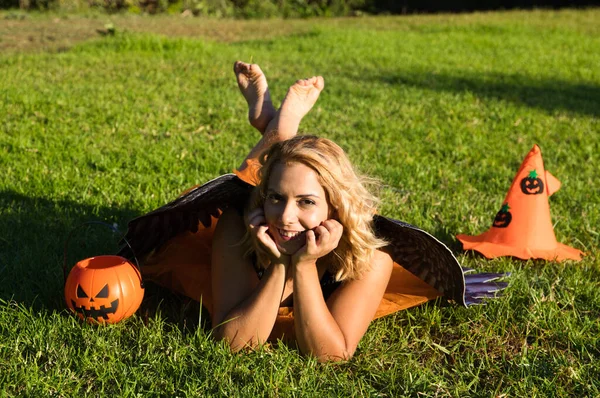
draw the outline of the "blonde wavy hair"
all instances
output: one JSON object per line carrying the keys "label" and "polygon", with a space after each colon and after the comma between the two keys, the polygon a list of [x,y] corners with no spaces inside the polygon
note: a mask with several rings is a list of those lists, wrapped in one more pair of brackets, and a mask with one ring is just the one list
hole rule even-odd
{"label": "blonde wavy hair", "polygon": [[[386,245],[385,241],[377,237],[373,230],[373,218],[379,200],[367,190],[366,185],[378,184],[375,180],[357,174],[345,153],[338,145],[327,139],[308,135],[304,135],[274,144],[259,156],[260,167],[258,174],[260,182],[255,189],[246,211],[246,225],[249,225],[247,217],[249,212],[264,205],[270,177],[275,165],[280,164],[300,163],[309,167],[316,172],[319,181],[327,196],[328,204],[335,209],[336,218],[343,226],[343,234],[336,249],[328,255],[329,271],[335,275],[336,280],[357,279],[365,272],[371,269],[375,250]],[[260,248],[250,247],[248,253],[256,253],[259,260],[262,258]]]}

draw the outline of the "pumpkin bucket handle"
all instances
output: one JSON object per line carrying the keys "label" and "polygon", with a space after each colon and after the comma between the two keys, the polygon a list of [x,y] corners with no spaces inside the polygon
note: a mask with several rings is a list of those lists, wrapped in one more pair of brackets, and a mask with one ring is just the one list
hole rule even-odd
{"label": "pumpkin bucket handle", "polygon": [[[68,246],[71,239],[75,231],[82,226],[94,224],[95,225],[102,225],[110,228],[113,232],[120,233],[120,231],[113,225],[100,221],[88,221],[80,224],[73,228],[70,232],[65,242],[63,256],[63,274],[64,282],[66,283],[68,273],[67,270],[67,260]],[[132,247],[125,237],[123,235],[122,239],[131,250],[135,263],[141,276],[141,267]],[[141,285],[143,289],[144,285],[142,280]]]}

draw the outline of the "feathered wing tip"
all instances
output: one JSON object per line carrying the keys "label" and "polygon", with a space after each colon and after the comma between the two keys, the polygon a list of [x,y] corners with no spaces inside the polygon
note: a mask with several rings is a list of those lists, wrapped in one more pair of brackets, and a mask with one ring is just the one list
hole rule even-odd
{"label": "feathered wing tip", "polygon": [[123,257],[132,258],[134,253],[140,260],[154,250],[158,249],[172,238],[186,231],[196,233],[201,222],[206,228],[211,226],[212,217],[218,217],[221,211],[231,207],[242,210],[253,187],[246,183],[233,174],[226,174],[188,191],[173,201],[151,212],[130,221],[125,238],[130,244],[131,248],[122,241],[123,248],[118,253]]}
{"label": "feathered wing tip", "polygon": [[486,298],[498,297],[497,292],[507,287],[507,282],[493,282],[497,279],[510,275],[507,273],[489,273],[471,274],[475,270],[468,268],[463,268],[447,246],[428,233],[412,225],[396,220],[377,215],[374,219],[375,232],[390,243],[393,260],[424,281],[435,288],[447,298],[463,306],[479,304]]}
{"label": "feathered wing tip", "polygon": [[392,259],[410,272],[436,289],[448,299],[465,306],[465,282],[461,266],[448,247],[428,233],[412,225],[386,217],[375,215],[374,220],[374,227],[377,235],[390,243]]}
{"label": "feathered wing tip", "polygon": [[503,290],[508,286],[508,282],[496,282],[499,278],[509,277],[511,273],[482,273],[469,275],[465,275],[474,270],[467,268],[463,268],[465,283],[465,304],[468,306],[485,304],[484,300],[491,298],[499,298],[504,294]]}

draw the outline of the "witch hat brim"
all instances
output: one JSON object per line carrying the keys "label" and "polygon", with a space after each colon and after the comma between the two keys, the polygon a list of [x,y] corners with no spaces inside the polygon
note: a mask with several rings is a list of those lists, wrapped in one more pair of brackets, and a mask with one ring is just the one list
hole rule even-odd
{"label": "witch hat brim", "polygon": [[551,220],[549,204],[549,197],[560,188],[561,184],[559,180],[544,169],[543,161],[540,148],[535,144],[523,161],[514,179],[503,203],[501,210],[497,213],[493,223],[489,230],[477,236],[457,235],[457,239],[461,241],[465,250],[475,250],[490,258],[502,256],[512,256],[523,259],[535,258],[558,261],[569,260],[581,260],[583,253],[579,250],[557,242]]}
{"label": "witch hat brim", "polygon": [[525,247],[516,247],[498,243],[494,243],[486,240],[487,236],[487,232],[477,236],[470,236],[462,234],[456,236],[463,244],[463,250],[474,250],[479,252],[489,259],[505,256],[513,256],[525,260],[533,258],[558,261],[571,260],[581,260],[583,254],[581,251],[558,242],[555,249],[540,249]]}

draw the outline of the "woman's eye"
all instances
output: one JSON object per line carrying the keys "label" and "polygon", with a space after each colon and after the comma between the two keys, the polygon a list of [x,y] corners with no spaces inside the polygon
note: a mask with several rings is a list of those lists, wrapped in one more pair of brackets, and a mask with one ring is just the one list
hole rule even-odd
{"label": "woman's eye", "polygon": [[268,194],[266,198],[269,202],[274,203],[280,202],[281,198],[279,195],[273,194]]}
{"label": "woman's eye", "polygon": [[315,202],[313,200],[307,199],[302,199],[300,202],[301,205],[304,206],[310,206],[315,205]]}

